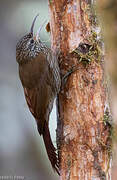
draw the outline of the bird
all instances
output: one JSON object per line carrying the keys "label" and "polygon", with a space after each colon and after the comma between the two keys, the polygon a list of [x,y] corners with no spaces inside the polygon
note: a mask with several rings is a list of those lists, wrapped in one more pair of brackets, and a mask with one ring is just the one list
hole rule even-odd
{"label": "bird", "polygon": [[33,31],[35,22],[39,15],[40,14],[36,15],[32,23],[30,31],[19,40],[16,46],[16,60],[18,64],[19,68],[19,75],[24,91],[25,98],[28,105],[30,111],[34,117],[36,121],[39,134],[42,135],[48,157],[54,170],[59,174],[59,162],[55,147],[54,146],[51,139],[49,128],[49,117],[53,107],[53,103],[59,92],[60,91],[61,83],[60,71],[58,63],[58,55],[56,55],[60,53],[55,53],[42,42],[40,38],[39,34],[42,28],[42,26],[41,25],[39,29],[36,36],[35,36]]}

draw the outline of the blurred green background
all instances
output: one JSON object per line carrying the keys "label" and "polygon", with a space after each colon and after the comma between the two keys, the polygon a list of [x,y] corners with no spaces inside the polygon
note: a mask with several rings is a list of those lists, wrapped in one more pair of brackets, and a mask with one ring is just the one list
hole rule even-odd
{"label": "blurred green background", "polygon": [[[26,180],[57,180],[58,176],[54,173],[50,163],[48,159],[42,139],[38,134],[36,124],[34,119],[29,111],[24,98],[23,89],[20,82],[18,75],[18,66],[16,62],[15,55],[15,49],[17,41],[24,35],[29,32],[31,25],[33,19],[38,12],[40,15],[37,19],[35,26],[35,32],[39,27],[45,19],[49,20],[48,5],[48,0],[1,0],[0,2],[0,176],[24,176]],[[55,145],[56,113],[55,105],[50,119],[50,125],[52,138]],[[50,37],[46,32],[44,27],[41,33],[41,39],[44,41],[48,41]]]}

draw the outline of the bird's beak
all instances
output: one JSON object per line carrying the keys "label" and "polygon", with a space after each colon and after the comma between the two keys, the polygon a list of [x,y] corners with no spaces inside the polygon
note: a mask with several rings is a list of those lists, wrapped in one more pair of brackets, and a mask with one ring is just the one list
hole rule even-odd
{"label": "bird's beak", "polygon": [[39,28],[36,34],[36,40],[38,41],[40,39],[39,36],[42,29],[47,20],[45,20],[41,26]]}
{"label": "bird's beak", "polygon": [[34,19],[31,26],[30,33],[33,34],[34,25],[36,20],[39,15],[40,14],[37,14]]}

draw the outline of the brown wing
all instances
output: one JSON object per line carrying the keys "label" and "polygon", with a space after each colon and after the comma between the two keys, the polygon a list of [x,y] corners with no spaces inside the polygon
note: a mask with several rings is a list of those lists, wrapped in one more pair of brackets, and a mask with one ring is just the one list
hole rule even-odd
{"label": "brown wing", "polygon": [[42,83],[43,83],[44,80],[45,82],[49,75],[49,68],[48,63],[46,59],[46,56],[42,54],[39,54],[35,59],[31,60],[28,60],[30,61],[22,65],[19,65],[19,73],[20,79],[22,83],[23,87],[25,87],[31,89]]}
{"label": "brown wing", "polygon": [[[52,73],[48,64],[48,61],[46,60],[46,56],[42,54],[39,54],[36,58],[23,65],[19,66],[19,73],[22,84],[24,88],[24,91],[29,108],[35,118],[36,119],[37,119],[44,114],[47,114],[43,116],[47,116],[47,117],[44,118],[46,119],[48,118],[48,113],[49,113],[48,111],[47,113],[48,107],[50,112],[51,108],[54,96],[55,96],[54,93],[55,92],[52,85],[53,83],[53,77]],[[49,105],[50,103],[50,107]]]}
{"label": "brown wing", "polygon": [[46,59],[46,56],[42,54],[39,54],[35,59],[31,60],[27,63],[20,66],[19,67],[19,73],[22,84],[24,88],[24,91],[27,103],[31,112],[37,121],[37,126],[38,124],[40,134],[42,134],[42,132],[44,121],[48,121],[49,117],[49,114],[52,108],[54,95],[52,92],[52,88],[51,83],[52,85],[51,78],[52,80],[51,75],[52,75],[49,68],[48,63]]}
{"label": "brown wing", "polygon": [[30,110],[32,114],[36,120],[37,122],[38,128],[40,135],[43,134],[43,127],[46,120],[47,123],[49,119],[49,115],[52,109],[54,99],[53,95],[51,95],[52,93],[51,88],[48,86],[44,87],[44,83],[43,82],[43,86],[36,87],[32,89],[24,88],[24,91],[27,103]]}

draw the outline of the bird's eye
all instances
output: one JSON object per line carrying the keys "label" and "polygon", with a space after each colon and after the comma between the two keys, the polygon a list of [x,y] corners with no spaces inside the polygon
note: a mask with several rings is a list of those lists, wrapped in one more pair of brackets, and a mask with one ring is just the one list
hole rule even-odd
{"label": "bird's eye", "polygon": [[30,42],[32,45],[34,42],[33,38]]}

